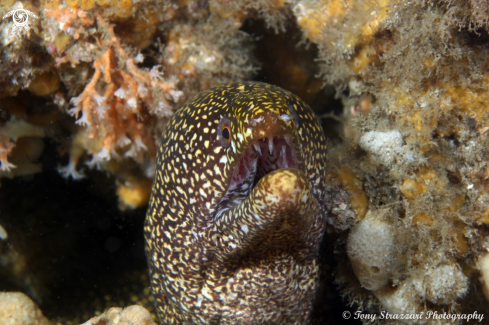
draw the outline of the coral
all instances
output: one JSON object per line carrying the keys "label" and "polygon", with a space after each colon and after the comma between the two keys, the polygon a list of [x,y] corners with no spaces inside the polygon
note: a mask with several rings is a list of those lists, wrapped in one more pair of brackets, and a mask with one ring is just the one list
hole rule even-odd
{"label": "coral", "polygon": [[3,308],[0,308],[0,323],[7,325],[32,325],[36,324],[41,325],[48,325],[52,324],[42,313],[39,308],[29,297],[22,293],[18,292],[0,292],[0,304]]}
{"label": "coral", "polygon": [[[87,127],[88,137],[102,143],[102,147],[98,151],[91,150],[92,158],[91,164],[97,164],[121,156],[131,157],[140,161],[144,160],[144,152],[155,147],[152,137],[146,133],[142,123],[145,122],[142,105],[143,101],[148,107],[171,107],[163,94],[173,94],[173,100],[178,100],[179,93],[174,89],[174,83],[163,80],[157,66],[148,72],[138,68],[134,58],[129,58],[114,34],[113,28],[99,17],[98,21],[106,30],[107,36],[112,45],[96,59],[93,65],[95,72],[90,81],[81,94],[70,101],[75,105],[69,112],[74,117],[81,116],[75,123]],[[120,70],[113,74],[112,69],[114,64],[121,64],[123,61],[127,71]],[[163,110],[158,116],[167,116],[171,112]],[[114,54],[119,58],[113,63]],[[101,85],[96,85],[100,81]]]}
{"label": "coral", "polygon": [[[130,163],[131,171],[116,174],[121,184],[142,177],[152,178],[157,137],[168,118],[179,103],[203,89],[222,82],[248,78],[256,69],[251,65],[250,50],[243,47],[250,38],[239,30],[233,19],[223,17],[218,28],[212,23],[204,19],[197,23],[187,22],[177,15],[176,8],[165,1],[81,1],[36,2],[37,8],[29,4],[27,9],[41,14],[33,31],[41,38],[28,34],[22,39],[6,38],[6,50],[1,52],[3,68],[8,74],[0,74],[0,85],[5,95],[12,96],[25,87],[35,96],[43,96],[77,119],[75,123],[82,128],[65,125],[72,130],[70,155],[67,166],[58,168],[62,176],[80,179],[85,174],[79,170],[84,162],[88,167],[111,172],[114,165],[124,165],[124,161],[135,161],[139,168]],[[14,142],[2,136],[1,152],[2,170],[11,171],[14,165],[6,156],[12,155]],[[264,15],[284,6],[280,2],[271,7],[249,3],[235,8],[236,15],[241,7]],[[223,4],[199,8],[188,2],[181,5],[201,18]],[[159,38],[164,38],[165,46],[154,37],[158,25],[164,23],[171,27]],[[149,47],[160,52],[150,59],[152,63],[149,67],[146,61],[148,53],[140,53]],[[16,175],[41,171],[40,167],[31,166]],[[13,26],[6,20],[1,20],[4,32]],[[4,5],[2,13],[10,8]],[[195,11],[207,12],[202,16]],[[126,205],[134,207],[143,203],[133,204]]]}
{"label": "coral", "polygon": [[[60,173],[67,178],[80,179],[85,174],[78,170],[80,163],[84,162],[90,168],[114,172],[114,166],[131,166],[131,170],[124,173],[117,167],[116,175],[121,185],[143,177],[152,177],[156,144],[155,140],[174,109],[181,100],[190,97],[203,88],[235,78],[244,79],[255,70],[249,63],[248,53],[240,48],[247,38],[242,34],[232,33],[233,29],[215,28],[209,23],[189,24],[183,22],[170,29],[166,35],[166,46],[160,45],[161,56],[154,57],[152,67],[144,67],[145,55],[141,52],[156,41],[153,36],[162,20],[168,23],[175,19],[174,9],[157,1],[147,4],[136,1],[95,2],[91,1],[69,1],[67,7],[61,6],[43,12],[42,22],[45,27],[44,40],[47,49],[55,59],[57,67],[61,70],[60,79],[69,89],[71,96],[70,105],[62,92],[59,96],[59,106],[77,119],[75,123],[81,126],[74,135],[68,165],[59,168]],[[120,187],[117,193],[121,195],[121,207],[135,207],[147,203],[148,195],[139,196],[142,201],[134,202],[134,193],[129,195],[129,187]],[[54,84],[49,90],[33,86],[40,83],[31,82],[35,95],[55,92]],[[73,74],[82,74],[83,79],[74,79]],[[123,162],[135,161],[140,168],[133,168],[135,164]],[[91,70],[84,62],[91,64]],[[87,162],[86,155],[92,156]]]}

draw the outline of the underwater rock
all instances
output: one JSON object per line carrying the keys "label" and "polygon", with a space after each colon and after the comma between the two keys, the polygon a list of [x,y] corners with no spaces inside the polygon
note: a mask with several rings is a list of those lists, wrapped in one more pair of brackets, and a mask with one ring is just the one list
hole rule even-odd
{"label": "underwater rock", "polygon": [[124,308],[116,307],[111,308],[106,312],[101,315],[94,317],[82,324],[83,325],[155,325],[151,315],[144,307],[137,305],[133,305]]}
{"label": "underwater rock", "polygon": [[42,313],[36,304],[26,295],[20,292],[0,292],[0,323],[4,325],[53,325]]}
{"label": "underwater rock", "polygon": [[385,208],[368,212],[363,220],[357,223],[350,231],[346,244],[347,253],[353,270],[363,288],[370,290],[381,303],[383,308],[393,314],[418,314],[425,309],[420,306],[419,301],[426,299],[434,304],[443,305],[451,304],[466,294],[468,289],[468,278],[457,263],[446,264],[442,261],[450,262],[450,260],[441,258],[438,263],[437,259],[423,267],[414,269],[409,273],[400,270],[405,269],[405,261],[402,256],[409,246],[401,237],[392,222],[393,213],[392,209]]}
{"label": "underwater rock", "polygon": [[[376,298],[381,302],[383,309],[392,314],[400,314],[417,315],[421,313],[421,308],[418,303],[419,297],[415,289],[417,284],[412,277],[401,283],[395,288],[385,287],[374,292]],[[404,323],[408,324],[413,323],[413,320],[400,320]]]}
{"label": "underwater rock", "polygon": [[[466,294],[468,287],[468,279],[456,265],[442,265],[425,272],[421,271],[400,282],[394,287],[385,287],[379,290],[373,292],[376,297],[381,303],[383,308],[388,312],[392,314],[419,315],[423,312],[436,312],[432,305],[424,306],[419,302],[427,299],[436,304],[449,304]],[[425,318],[415,322],[422,324],[426,323],[433,324],[441,323],[434,320],[429,320]],[[412,319],[403,319],[402,321],[407,324],[414,323]]]}

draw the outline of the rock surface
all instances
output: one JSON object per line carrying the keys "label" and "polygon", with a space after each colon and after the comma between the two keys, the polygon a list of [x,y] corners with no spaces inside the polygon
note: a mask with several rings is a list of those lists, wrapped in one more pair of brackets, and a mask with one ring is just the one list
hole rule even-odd
{"label": "rock surface", "polygon": [[0,292],[0,324],[5,325],[53,325],[43,314],[37,305],[26,295],[20,292]]}
{"label": "rock surface", "polygon": [[155,325],[150,313],[144,307],[137,305],[133,305],[125,308],[115,307],[111,308],[106,312],[101,315],[92,318],[88,321],[81,325]]}

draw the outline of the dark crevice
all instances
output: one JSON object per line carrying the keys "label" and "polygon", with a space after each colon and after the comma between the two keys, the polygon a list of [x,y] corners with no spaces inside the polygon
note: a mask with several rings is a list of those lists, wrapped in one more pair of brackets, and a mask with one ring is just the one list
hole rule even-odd
{"label": "dark crevice", "polygon": [[[0,193],[0,224],[8,231],[10,247],[0,247],[5,251],[9,249],[18,253],[19,257],[25,260],[27,267],[18,274],[19,281],[11,274],[7,274],[8,280],[1,282],[3,288],[24,291],[39,303],[45,315],[59,321],[83,322],[106,307],[132,304],[130,298],[131,294],[142,292],[147,285],[138,275],[147,274],[143,235],[144,209],[128,212],[121,212],[118,208],[113,179],[99,172],[92,172],[86,179],[79,181],[65,180],[57,172],[59,158],[55,143],[48,141],[40,161],[43,166],[43,172],[25,177],[17,177],[13,179],[2,179],[2,187]],[[135,275],[134,279],[126,274]]]}

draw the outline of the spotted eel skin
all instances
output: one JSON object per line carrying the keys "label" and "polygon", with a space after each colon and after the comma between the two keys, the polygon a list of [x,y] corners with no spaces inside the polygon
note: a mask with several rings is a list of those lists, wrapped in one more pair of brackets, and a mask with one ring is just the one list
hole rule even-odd
{"label": "spotted eel skin", "polygon": [[158,315],[162,324],[308,324],[319,280],[318,254],[326,224],[325,191],[326,142],[323,131],[315,114],[303,101],[293,94],[278,87],[258,82],[238,82],[212,88],[202,92],[176,112],[166,126],[157,152],[157,168],[145,225],[146,250],[150,271],[150,278]]}

